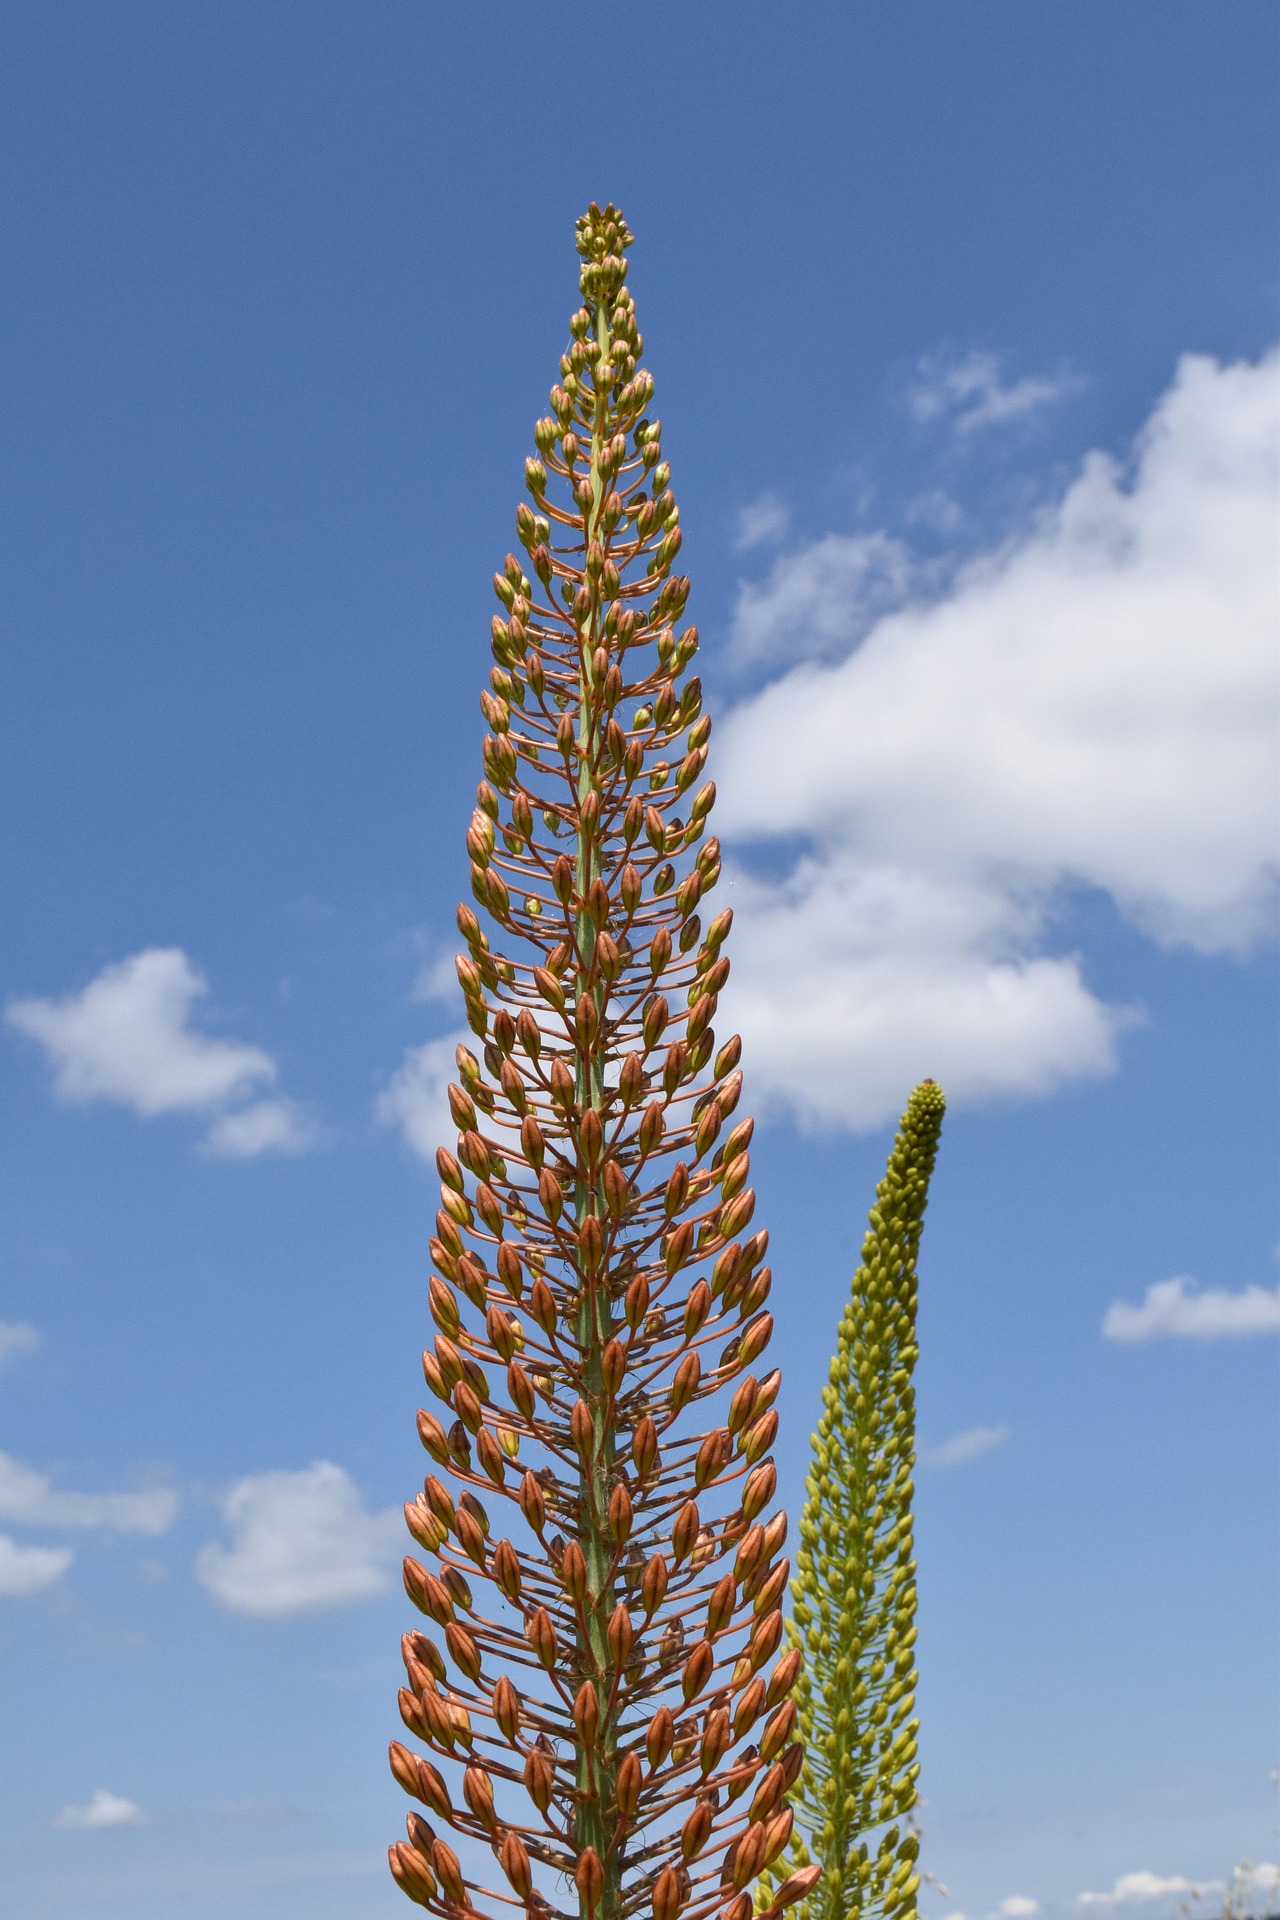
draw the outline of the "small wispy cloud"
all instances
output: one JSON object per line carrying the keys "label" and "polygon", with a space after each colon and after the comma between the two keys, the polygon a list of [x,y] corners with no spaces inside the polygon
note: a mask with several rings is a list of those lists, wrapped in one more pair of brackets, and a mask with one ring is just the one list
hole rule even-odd
{"label": "small wispy cloud", "polygon": [[232,1611],[260,1619],[279,1619],[363,1600],[384,1591],[390,1583],[389,1567],[403,1536],[403,1516],[397,1509],[368,1513],[351,1478],[333,1462],[319,1461],[300,1471],[278,1470],[247,1476],[230,1488],[221,1505],[232,1538],[229,1547],[210,1542],[195,1561],[198,1577],[215,1598]]}
{"label": "small wispy cloud", "polygon": [[0,1364],[17,1355],[34,1351],[39,1345],[40,1337],[36,1328],[28,1323],[0,1321]]}
{"label": "small wispy cloud", "polygon": [[960,355],[943,351],[923,357],[917,364],[916,377],[908,390],[907,405],[914,418],[925,423],[948,415],[957,432],[964,433],[1021,420],[1079,390],[1083,383],[1080,376],[1064,369],[1052,374],[1030,375],[1008,381],[1003,378],[1000,358],[991,352],[975,351]]}
{"label": "small wispy cloud", "polygon": [[974,1461],[1003,1444],[1008,1439],[1010,1430],[1005,1426],[975,1426],[960,1432],[936,1446],[922,1449],[920,1456],[922,1465],[935,1468],[944,1468],[962,1465]]}
{"label": "small wispy cloud", "polygon": [[85,1806],[69,1805],[63,1809],[56,1823],[59,1828],[101,1830],[141,1826],[146,1823],[146,1816],[134,1802],[103,1789],[97,1789]]}
{"label": "small wispy cloud", "polygon": [[1040,1911],[1040,1903],[1033,1898],[1023,1895],[1012,1895],[1001,1901],[997,1912],[1007,1920],[1027,1920]]}
{"label": "small wispy cloud", "polygon": [[168,1487],[155,1487],[136,1492],[114,1493],[85,1493],[55,1488],[50,1477],[0,1451],[0,1520],[28,1525],[98,1529],[156,1535],[167,1531],[178,1511],[177,1495]]}
{"label": "small wispy cloud", "polygon": [[1155,1899],[1175,1896],[1194,1897],[1221,1887],[1221,1881],[1194,1882],[1180,1875],[1160,1876],[1144,1869],[1119,1876],[1111,1889],[1105,1892],[1083,1892],[1078,1897],[1078,1904],[1085,1906],[1110,1906],[1141,1903]]}
{"label": "small wispy cloud", "polygon": [[21,1597],[36,1593],[53,1584],[67,1571],[73,1560],[73,1553],[67,1549],[22,1546],[7,1535],[0,1533],[0,1597]]}
{"label": "small wispy cloud", "polygon": [[471,1037],[464,1029],[444,1036],[407,1051],[400,1066],[374,1104],[375,1117],[383,1124],[397,1127],[412,1151],[428,1162],[433,1161],[437,1149],[452,1142],[457,1132],[448,1108],[447,1087],[456,1074],[456,1048]]}
{"label": "small wispy cloud", "polygon": [[1177,1277],[1151,1285],[1139,1306],[1117,1301],[1108,1308],[1102,1324],[1103,1336],[1116,1343],[1133,1344],[1166,1338],[1210,1341],[1256,1337],[1280,1332],[1280,1288],[1269,1290],[1255,1284],[1235,1293],[1224,1290],[1191,1291],[1195,1283],[1184,1277]]}
{"label": "small wispy cloud", "polygon": [[145,1118],[173,1114],[205,1116],[211,1120],[207,1149],[217,1156],[242,1158],[270,1151],[297,1152],[317,1142],[318,1131],[301,1106],[279,1097],[241,1104],[276,1082],[276,1062],[260,1047],[211,1035],[193,1024],[194,1004],[209,992],[207,982],[180,948],[149,948],[106,967],[80,991],[57,999],[31,997],[10,1002],[4,1018],[11,1027],[42,1046],[53,1069],[55,1097],[70,1105],[112,1101]]}
{"label": "small wispy cloud", "polygon": [[740,510],[737,533],[734,544],[740,552],[783,538],[788,530],[790,522],[790,510],[776,493],[766,492]]}

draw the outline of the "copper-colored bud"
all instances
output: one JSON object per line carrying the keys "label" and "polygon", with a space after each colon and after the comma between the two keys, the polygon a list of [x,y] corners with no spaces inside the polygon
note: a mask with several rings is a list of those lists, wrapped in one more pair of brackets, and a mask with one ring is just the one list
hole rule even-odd
{"label": "copper-colored bud", "polygon": [[567,1592],[576,1606],[580,1607],[585,1603],[587,1588],[587,1568],[585,1558],[576,1540],[572,1540],[565,1546],[560,1565],[560,1573]]}
{"label": "copper-colored bud", "polygon": [[669,1708],[663,1704],[655,1713],[646,1731],[645,1748],[651,1771],[656,1771],[664,1762],[671,1750],[675,1736],[674,1720]]}
{"label": "copper-colored bud", "polygon": [[760,1743],[761,1756],[766,1760],[772,1760],[791,1739],[797,1719],[797,1708],[794,1700],[787,1700],[773,1712],[767,1724]]}
{"label": "copper-colored bud", "polygon": [[611,1493],[608,1508],[608,1518],[611,1533],[615,1542],[620,1546],[628,1541],[633,1523],[633,1512],[631,1498],[624,1482],[619,1481]]}
{"label": "copper-colored bud", "polygon": [[732,1574],[725,1574],[714,1588],[708,1603],[707,1622],[707,1633],[710,1638],[721,1632],[728,1623],[734,1611],[737,1596],[735,1583]]}
{"label": "copper-colored bud", "polygon": [[593,1452],[595,1441],[595,1423],[589,1406],[585,1400],[580,1398],[575,1402],[570,1419],[570,1432],[575,1447],[580,1455],[585,1458]]}
{"label": "copper-colored bud", "polygon": [[518,1558],[510,1541],[504,1538],[494,1548],[491,1565],[494,1579],[505,1597],[514,1603],[518,1603],[521,1592],[521,1576]]}
{"label": "copper-colored bud", "polygon": [[807,1897],[821,1878],[823,1869],[821,1863],[812,1863],[788,1877],[776,1891],[771,1902],[771,1908],[781,1910]]}
{"label": "copper-colored bud", "polygon": [[733,1732],[735,1740],[740,1740],[755,1722],[766,1705],[766,1685],[762,1676],[756,1675],[740,1696],[733,1718]]}
{"label": "copper-colored bud", "polygon": [[647,1618],[651,1618],[661,1604],[666,1592],[668,1579],[665,1558],[659,1553],[655,1553],[646,1564],[641,1580],[641,1594]]}
{"label": "copper-colored bud", "polygon": [[762,1867],[767,1838],[767,1829],[762,1823],[753,1823],[740,1838],[732,1872],[732,1884],[741,1890],[757,1876]]}
{"label": "copper-colored bud", "polygon": [[502,1487],[505,1482],[505,1461],[502,1447],[486,1427],[481,1426],[476,1435],[476,1445],[477,1455],[482,1469],[495,1486]]}
{"label": "copper-colored bud", "polygon": [[434,1839],[431,1848],[432,1862],[444,1893],[449,1901],[456,1905],[466,1904],[466,1894],[458,1856],[444,1840]]}
{"label": "copper-colored bud", "polygon": [[494,1686],[491,1701],[495,1721],[503,1735],[509,1740],[515,1739],[520,1723],[519,1698],[511,1682],[506,1675],[501,1675]]}
{"label": "copper-colored bud", "polygon": [[714,1667],[714,1651],[710,1642],[702,1639],[694,1649],[684,1667],[681,1677],[681,1688],[686,1703],[691,1702],[704,1688]]}
{"label": "copper-colored bud", "polygon": [[435,1878],[430,1867],[415,1850],[405,1842],[399,1842],[389,1850],[389,1862],[392,1874],[401,1888],[415,1903],[425,1906],[435,1897],[437,1890]]}
{"label": "copper-colored bud", "polygon": [[557,1639],[553,1623],[545,1608],[537,1608],[526,1624],[525,1633],[530,1645],[542,1665],[549,1670],[554,1666],[557,1654]]}
{"label": "copper-colored bud", "polygon": [[802,1656],[800,1648],[792,1648],[777,1662],[768,1684],[766,1705],[771,1708],[790,1695],[800,1671]]}
{"label": "copper-colored bud", "polygon": [[622,1759],[617,1772],[615,1794],[618,1813],[624,1820],[630,1820],[634,1815],[638,1804],[642,1783],[642,1770],[638,1759],[634,1752],[628,1752]]}
{"label": "copper-colored bud", "polygon": [[601,1356],[601,1371],[602,1383],[607,1393],[611,1396],[615,1395],[624,1377],[627,1354],[620,1341],[615,1338],[608,1342]]}
{"label": "copper-colored bud", "polygon": [[598,1904],[604,1888],[604,1870],[598,1854],[593,1847],[587,1846],[580,1852],[574,1871],[575,1884],[589,1915],[593,1913]]}
{"label": "copper-colored bud", "polygon": [[784,1558],[770,1573],[753,1598],[753,1609],[758,1616],[771,1610],[782,1598],[786,1588],[789,1575],[789,1561]]}
{"label": "copper-colored bud", "polygon": [[460,1507],[456,1521],[458,1540],[463,1550],[483,1572],[487,1562],[487,1553],[484,1534],[472,1515]]}
{"label": "copper-colored bud", "polygon": [[748,1521],[754,1519],[773,1497],[777,1483],[777,1473],[771,1461],[752,1470],[745,1483],[741,1504],[742,1516]]}
{"label": "copper-colored bud", "polygon": [[776,1609],[771,1613],[764,1616],[757,1624],[748,1643],[747,1656],[752,1668],[757,1670],[773,1655],[781,1639],[782,1627],[781,1609]]}
{"label": "copper-colored bud", "polygon": [[606,1638],[611,1658],[618,1667],[624,1666],[630,1653],[634,1638],[629,1612],[624,1602],[619,1602],[611,1615],[606,1631]]}
{"label": "copper-colored bud", "polygon": [[553,1770],[545,1754],[535,1747],[528,1752],[523,1771],[524,1787],[537,1810],[545,1813],[550,1803],[554,1782]]}
{"label": "copper-colored bud", "polygon": [[[676,1369],[670,1392],[670,1406],[673,1414],[679,1412],[693,1397],[701,1380],[701,1361],[695,1349],[686,1354]],[[685,1221],[672,1237],[673,1240],[687,1232],[688,1244],[692,1242],[692,1224]],[[669,1271],[671,1266],[671,1254],[669,1249],[667,1258]]]}
{"label": "copper-colored bud", "polygon": [[528,1901],[532,1890],[532,1877],[528,1853],[521,1839],[514,1831],[508,1830],[503,1840],[499,1855],[500,1863],[509,1882],[520,1899]]}
{"label": "copper-colored bud", "polygon": [[468,1806],[475,1817],[483,1826],[490,1829],[496,1825],[496,1813],[491,1779],[483,1769],[473,1764],[465,1769],[463,1779],[463,1794]]}
{"label": "copper-colored bud", "polygon": [[698,1803],[682,1825],[680,1836],[681,1854],[685,1860],[692,1860],[702,1849],[710,1833],[713,1820],[713,1809],[706,1801]]}
{"label": "copper-colored bud", "polygon": [[675,1870],[668,1865],[658,1876],[653,1888],[652,1899],[653,1920],[675,1920],[682,1904],[680,1880]]}
{"label": "copper-colored bud", "polygon": [[700,1526],[700,1517],[696,1502],[687,1499],[678,1512],[671,1536],[674,1562],[678,1566],[687,1558],[696,1543]]}
{"label": "copper-colored bud", "polygon": [[540,1484],[532,1471],[526,1471],[519,1490],[518,1499],[524,1517],[535,1533],[541,1534],[545,1524],[545,1502]]}
{"label": "copper-colored bud", "polygon": [[583,1682],[575,1697],[572,1713],[573,1720],[583,1742],[589,1746],[594,1744],[599,1729],[599,1701],[594,1682],[589,1680]]}
{"label": "copper-colored bud", "polygon": [[714,1770],[732,1742],[732,1733],[727,1709],[719,1708],[708,1715],[699,1757],[700,1770],[704,1777]]}
{"label": "copper-colored bud", "polygon": [[419,1410],[417,1417],[417,1427],[420,1440],[424,1447],[437,1461],[444,1463],[450,1455],[444,1428],[437,1418],[425,1410]]}

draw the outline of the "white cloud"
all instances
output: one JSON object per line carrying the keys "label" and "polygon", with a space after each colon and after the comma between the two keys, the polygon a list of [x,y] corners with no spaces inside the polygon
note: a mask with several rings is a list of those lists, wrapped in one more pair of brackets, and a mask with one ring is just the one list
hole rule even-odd
{"label": "white cloud", "polygon": [[867,631],[878,614],[902,599],[916,576],[910,553],[901,542],[880,531],[862,535],[828,534],[814,544],[779,558],[764,583],[743,583],[739,588],[729,656],[736,666],[784,664],[788,660],[841,655]]}
{"label": "white cloud", "polygon": [[433,1161],[438,1146],[452,1144],[458,1133],[447,1104],[447,1086],[456,1076],[456,1048],[473,1037],[462,1029],[409,1050],[390,1081],[375,1103],[375,1115],[382,1123],[399,1127],[409,1147],[426,1161]]}
{"label": "white cloud", "polygon": [[1144,1870],[1119,1876],[1109,1892],[1084,1892],[1077,1897],[1080,1905],[1112,1905],[1137,1903],[1168,1896],[1194,1896],[1222,1885],[1216,1881],[1196,1883],[1181,1876],[1160,1876]]}
{"label": "white cloud", "polygon": [[111,1100],[144,1117],[176,1113],[213,1115],[210,1151],[238,1156],[269,1150],[297,1151],[314,1137],[302,1112],[289,1101],[270,1100],[232,1114],[226,1110],[276,1079],[277,1065],[261,1048],[208,1035],[190,1023],[194,1003],[208,992],[207,983],[180,948],[150,948],[104,968],[82,991],[57,1000],[30,998],[9,1003],[6,1022],[44,1047],[54,1068],[56,1097],[72,1105]]}
{"label": "white cloud", "polygon": [[132,1531],[155,1535],[167,1530],[177,1514],[178,1501],[169,1488],[157,1487],[137,1492],[92,1494],[55,1489],[49,1477],[0,1451],[0,1520],[32,1525]]}
{"label": "white cloud", "polygon": [[787,533],[790,517],[789,510],[779,496],[771,492],[767,492],[741,509],[735,546],[740,552],[781,538]]}
{"label": "white cloud", "polygon": [[1123,1302],[1112,1303],[1104,1317],[1102,1330],[1106,1338],[1119,1343],[1138,1343],[1160,1338],[1210,1340],[1253,1337],[1280,1331],[1280,1288],[1269,1290],[1254,1284],[1237,1293],[1210,1289],[1197,1293],[1187,1291],[1192,1283],[1180,1276],[1150,1286],[1140,1307]]}
{"label": "white cloud", "polygon": [[[960,1102],[1033,1094],[1114,1068],[1116,1031],[1132,1014],[1098,1000],[1077,954],[1047,952],[1057,912],[1078,888],[1102,893],[1146,937],[1211,953],[1246,951],[1272,927],[1276,894],[1275,420],[1280,407],[1280,354],[1252,367],[1188,356],[1142,434],[1130,479],[1105,454],[1091,454],[1064,499],[1024,535],[962,570],[943,599],[887,613],[839,664],[803,663],[726,713],[718,733],[721,832],[740,846],[802,835],[809,845],[780,880],[737,875],[728,897],[741,909],[730,1009],[748,1035],[755,1084],[809,1121],[871,1126],[896,1115],[914,1079],[931,1074]],[[857,569],[842,575],[829,538],[785,560],[740,608],[735,644],[753,656],[785,663],[801,647],[820,654],[862,619]]]}
{"label": "white cloud", "polygon": [[58,1827],[97,1830],[139,1826],[145,1824],[145,1816],[136,1804],[104,1789],[97,1789],[86,1806],[69,1806],[64,1808],[57,1821]]}
{"label": "white cloud", "polygon": [[982,427],[1001,425],[1024,418],[1078,390],[1082,383],[1079,377],[1063,371],[1054,375],[1025,376],[1008,384],[1003,383],[999,358],[990,352],[975,351],[963,356],[941,353],[923,357],[917,365],[917,378],[907,393],[908,408],[916,419],[924,422],[948,415],[958,432],[967,433]]}
{"label": "white cloud", "polygon": [[920,1457],[922,1464],[930,1467],[943,1468],[970,1463],[1003,1444],[1009,1438],[1009,1429],[1005,1427],[976,1426],[960,1432],[936,1446],[922,1449]]}
{"label": "white cloud", "polygon": [[197,1575],[215,1597],[231,1610],[256,1618],[275,1619],[361,1600],[382,1592],[389,1583],[388,1567],[403,1536],[403,1517],[396,1508],[372,1515],[364,1510],[357,1488],[343,1470],[329,1461],[320,1461],[301,1471],[271,1471],[246,1477],[233,1486],[221,1504],[233,1539],[229,1548],[210,1542],[196,1558]]}
{"label": "white cloud", "polygon": [[37,1329],[28,1323],[0,1321],[0,1364],[15,1355],[34,1351],[39,1345],[39,1335]]}
{"label": "white cloud", "polygon": [[1031,1916],[1039,1912],[1039,1903],[1034,1899],[1027,1896],[1013,1895],[1001,1901],[998,1912],[1008,1920],[1027,1920]]}
{"label": "white cloud", "polygon": [[270,1151],[294,1154],[306,1151],[319,1141],[320,1131],[310,1111],[290,1098],[274,1098],[260,1101],[219,1116],[210,1127],[204,1146],[211,1155],[222,1158],[246,1158]]}
{"label": "white cloud", "polygon": [[70,1550],[20,1546],[8,1535],[0,1534],[0,1596],[12,1597],[28,1595],[39,1591],[57,1581],[72,1563],[73,1555]]}

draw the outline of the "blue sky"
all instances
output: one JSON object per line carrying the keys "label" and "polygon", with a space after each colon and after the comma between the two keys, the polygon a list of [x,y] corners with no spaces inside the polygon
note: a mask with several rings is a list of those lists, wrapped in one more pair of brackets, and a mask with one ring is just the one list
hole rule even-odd
{"label": "blue sky", "polygon": [[921,1707],[929,1916],[1167,1915],[1242,1859],[1277,1861],[1277,1442],[1274,537],[1276,11],[1261,4],[651,6],[641,12],[267,4],[9,6],[0,25],[3,630],[0,1331],[0,1880],[15,1914],[345,1920],[402,1910],[380,1861],[403,1816],[382,1755],[397,1726],[399,1508],[423,1471],[415,1431],[442,1044],[460,1022],[446,983],[479,748],[492,571],[510,545],[522,463],[577,301],[571,223],[592,196],[618,200],[637,234],[631,269],[702,628],[749,1095],[760,1114],[758,1188],[777,1259],[785,1482],[797,1502],[821,1377],[892,1120],[915,1078],[932,1071],[952,1096],[925,1243],[920,1380]]}

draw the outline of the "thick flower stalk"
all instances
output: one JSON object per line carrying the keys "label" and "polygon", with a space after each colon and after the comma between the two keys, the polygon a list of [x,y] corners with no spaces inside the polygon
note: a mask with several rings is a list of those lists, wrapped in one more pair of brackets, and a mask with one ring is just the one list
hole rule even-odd
{"label": "thick flower stalk", "polygon": [[797,1694],[806,1760],[792,1801],[798,1818],[786,1864],[798,1870],[816,1863],[822,1875],[799,1911],[802,1920],[914,1920],[919,1884],[916,1835],[896,1825],[917,1800],[915,1693],[916,1590],[912,1515],[918,1247],[945,1106],[942,1090],[927,1080],[911,1094],[869,1222],[813,1440],[788,1638],[805,1656]]}
{"label": "thick flower stalk", "polygon": [[[751,1920],[753,1883],[787,1848],[793,1817],[784,1800],[803,1763],[792,1696],[800,1654],[782,1654],[785,1515],[772,1513],[778,1375],[759,1366],[771,1336],[766,1233],[750,1230],[754,1212],[736,1036],[717,1046],[712,1023],[728,971],[729,910],[703,926],[698,909],[720,873],[719,845],[705,834],[715,788],[700,784],[710,728],[690,666],[697,630],[676,631],[690,584],[672,570],[682,539],[622,254],[631,238],[619,213],[593,206],[577,228],[582,302],[525,478],[531,500],[515,516],[525,558],[509,555],[497,576],[483,779],[467,836],[476,902],[457,914],[466,949],[456,961],[476,1050],[461,1048],[449,1100],[458,1138],[436,1156],[441,1186],[429,1304],[438,1332],[422,1366],[439,1409],[418,1415],[432,1470],[405,1517],[424,1557],[405,1560],[405,1588],[431,1628],[405,1635],[401,1715],[415,1744],[392,1743],[392,1772],[426,1814],[412,1813],[390,1868],[409,1898],[448,1919],[510,1907],[584,1919]],[[776,1890],[775,1910],[805,1896],[815,1869]]]}

